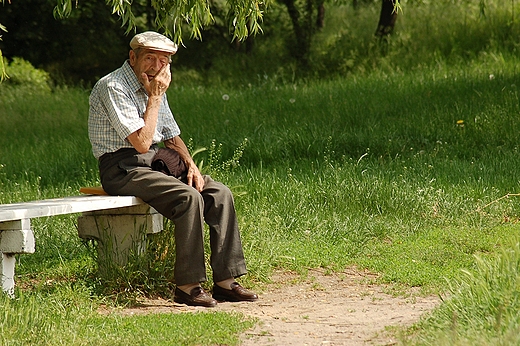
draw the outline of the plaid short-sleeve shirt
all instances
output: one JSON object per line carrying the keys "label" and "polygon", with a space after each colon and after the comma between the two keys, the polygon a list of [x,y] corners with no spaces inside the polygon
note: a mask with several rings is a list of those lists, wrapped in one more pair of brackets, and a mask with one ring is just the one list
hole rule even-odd
{"label": "plaid short-sleeve shirt", "polygon": [[[91,142],[93,155],[97,158],[106,153],[114,152],[122,148],[132,148],[131,144],[126,138],[132,133],[145,126],[143,118],[146,108],[148,97],[144,89],[138,80],[127,60],[122,67],[109,74],[98,81],[91,92],[88,124],[89,138]],[[157,125],[153,139],[153,143],[158,143],[164,140],[172,138],[180,134],[180,130],[168,105],[166,94],[164,94],[159,112]]]}

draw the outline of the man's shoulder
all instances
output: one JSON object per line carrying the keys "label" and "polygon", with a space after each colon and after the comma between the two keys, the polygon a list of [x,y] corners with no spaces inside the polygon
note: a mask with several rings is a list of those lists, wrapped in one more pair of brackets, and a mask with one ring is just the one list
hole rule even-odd
{"label": "man's shoulder", "polygon": [[103,77],[95,84],[94,89],[95,90],[110,88],[120,88],[124,89],[128,88],[132,89],[133,88],[132,84],[134,83],[132,76],[133,71],[126,61],[121,67],[111,72]]}
{"label": "man's shoulder", "polygon": [[121,84],[125,83],[124,82],[124,75],[122,72],[122,68],[119,68],[115,70],[104,76],[100,79],[98,81],[95,85],[95,88],[106,87],[110,85]]}

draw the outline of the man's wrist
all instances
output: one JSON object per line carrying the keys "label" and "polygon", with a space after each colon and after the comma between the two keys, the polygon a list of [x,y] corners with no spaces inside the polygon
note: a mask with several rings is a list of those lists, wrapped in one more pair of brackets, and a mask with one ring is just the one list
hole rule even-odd
{"label": "man's wrist", "polygon": [[188,170],[193,170],[198,169],[197,165],[195,164],[193,160],[188,160],[186,161],[185,162],[186,166]]}
{"label": "man's wrist", "polygon": [[161,103],[162,101],[162,99],[163,95],[151,95],[150,97],[149,95],[148,102],[152,102],[154,103],[156,102]]}

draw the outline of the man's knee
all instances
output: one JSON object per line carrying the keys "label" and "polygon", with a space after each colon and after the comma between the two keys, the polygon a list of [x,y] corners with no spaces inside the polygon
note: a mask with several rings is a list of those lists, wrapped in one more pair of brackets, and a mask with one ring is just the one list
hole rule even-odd
{"label": "man's knee", "polygon": [[201,194],[195,189],[191,187],[187,186],[186,187],[185,191],[183,194],[185,197],[185,203],[187,203],[190,205],[203,205],[203,199]]}
{"label": "man's knee", "polygon": [[233,204],[233,195],[231,190],[225,185],[219,182],[212,182],[211,185],[205,193],[203,192],[205,204],[206,203],[218,205],[226,205]]}
{"label": "man's knee", "polygon": [[227,186],[221,183],[221,191],[220,189],[222,196],[223,196],[227,199],[233,199],[233,194],[230,188]]}

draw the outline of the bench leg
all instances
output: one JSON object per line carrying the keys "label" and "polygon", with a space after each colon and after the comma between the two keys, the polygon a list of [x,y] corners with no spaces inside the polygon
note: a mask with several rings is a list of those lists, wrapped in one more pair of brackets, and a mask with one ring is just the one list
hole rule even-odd
{"label": "bench leg", "polygon": [[7,254],[1,253],[0,263],[1,265],[2,285],[2,289],[9,297],[14,298],[14,288],[15,284],[14,280],[15,266],[15,254]]}
{"label": "bench leg", "polygon": [[162,232],[163,226],[163,217],[147,205],[125,208],[113,209],[100,212],[93,212],[85,213],[78,218],[78,234],[81,239],[94,239],[98,242],[97,246],[98,256],[98,265],[101,271],[103,271],[113,265],[124,266],[134,256],[138,256],[142,254],[146,251],[146,234]]}
{"label": "bench leg", "polygon": [[0,253],[1,255],[0,262],[2,289],[5,293],[11,297],[14,297],[14,291],[15,283],[14,279],[15,275],[15,262],[16,264],[15,254],[30,254],[35,252],[35,240],[34,235],[30,227],[30,219],[21,219],[23,220],[18,220],[0,223]]}

